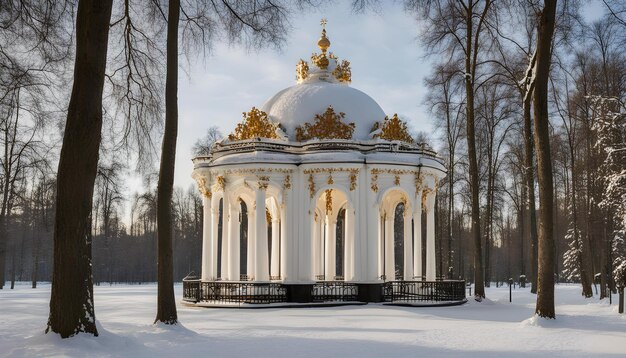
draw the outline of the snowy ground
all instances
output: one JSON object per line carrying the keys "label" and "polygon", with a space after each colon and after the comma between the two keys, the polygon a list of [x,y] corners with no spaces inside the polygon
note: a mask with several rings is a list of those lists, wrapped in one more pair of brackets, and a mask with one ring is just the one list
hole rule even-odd
{"label": "snowy ground", "polygon": [[[156,288],[155,284],[101,286],[95,288],[96,312],[101,337],[82,335],[64,340],[53,334],[43,335],[47,317],[50,286],[45,284],[33,291],[25,282],[12,290],[0,290],[0,357],[46,356],[95,357],[188,357],[195,356],[224,357],[376,357],[380,358],[449,356],[462,357],[573,356],[626,356],[626,315],[619,315],[615,304],[580,297],[580,287],[559,285],[556,291],[558,320],[548,322],[531,318],[534,311],[534,297],[527,290],[514,290],[513,303],[508,303],[508,288],[488,289],[487,294],[490,299],[480,304],[472,301],[462,306],[438,308],[406,308],[372,305],[347,307],[244,310],[196,308],[178,304],[181,325],[175,328],[152,325],[156,303]],[[181,285],[176,286],[176,295],[181,298]]]}

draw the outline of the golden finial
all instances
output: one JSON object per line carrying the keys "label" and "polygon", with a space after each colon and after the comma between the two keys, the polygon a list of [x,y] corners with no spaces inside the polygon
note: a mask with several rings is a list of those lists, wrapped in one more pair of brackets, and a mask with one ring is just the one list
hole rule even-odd
{"label": "golden finial", "polygon": [[320,38],[317,43],[323,54],[325,54],[327,50],[330,46],[330,42],[329,40],[326,36],[326,31],[325,27],[327,23],[327,19],[323,18],[320,23],[322,27],[322,34]]}

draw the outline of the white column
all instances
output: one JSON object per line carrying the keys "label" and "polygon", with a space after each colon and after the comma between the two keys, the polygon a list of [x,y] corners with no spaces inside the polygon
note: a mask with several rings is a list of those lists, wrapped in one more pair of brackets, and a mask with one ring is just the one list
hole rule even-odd
{"label": "white column", "polygon": [[256,216],[254,208],[251,206],[248,207],[248,243],[247,252],[247,275],[249,280],[255,279],[255,272],[256,252],[255,248],[256,236]]}
{"label": "white column", "polygon": [[281,252],[280,259],[280,275],[282,280],[285,280],[287,275],[287,251],[287,245],[289,244],[288,240],[290,239],[288,232],[288,229],[286,215],[286,204],[280,208],[280,236],[281,244],[280,248]]}
{"label": "white column", "polygon": [[211,198],[203,194],[203,220],[202,263],[201,281],[209,281],[213,279],[214,275],[212,268],[212,263],[215,259],[213,256],[212,233],[211,224],[212,220],[211,209]]}
{"label": "white column", "polygon": [[268,245],[267,230],[266,207],[265,200],[266,196],[265,189],[261,188],[257,188],[255,191],[256,197],[256,204],[255,208],[256,214],[256,264],[255,281],[269,281]]}
{"label": "white column", "polygon": [[272,252],[271,263],[271,276],[277,277],[280,276],[279,266],[280,260],[280,229],[279,225],[280,225],[278,218],[272,217],[272,224],[271,228],[272,232],[271,251]]}
{"label": "white column", "polygon": [[385,252],[384,242],[385,228],[385,224],[384,215],[378,217],[378,256],[378,277],[384,276],[385,272],[384,262],[385,262],[384,252]]}
{"label": "white column", "polygon": [[427,199],[427,236],[426,251],[427,255],[426,260],[426,279],[431,281],[436,279],[435,244],[435,224],[434,209],[436,192],[433,190],[428,194]]}
{"label": "white column", "polygon": [[230,280],[240,280],[240,222],[239,218],[240,208],[240,203],[236,201],[230,204],[229,237],[229,245],[228,249],[229,257],[229,276]]}
{"label": "white column", "polygon": [[412,232],[412,214],[411,210],[410,210],[405,203],[403,231],[404,235],[404,280],[411,280],[413,276],[413,255]]}
{"label": "white column", "polygon": [[211,266],[210,270],[211,274],[210,279],[214,281],[217,277],[218,269],[217,265],[218,251],[218,239],[219,211],[219,199],[212,199],[210,209],[211,214],[210,217],[211,223],[210,227],[211,233],[211,244],[212,248],[211,255]]}
{"label": "white column", "polygon": [[344,257],[344,278],[347,282],[353,280],[354,276],[354,243],[355,237],[354,233],[355,214],[353,209],[350,206],[346,206],[344,226],[345,226]]}
{"label": "white column", "polygon": [[422,191],[418,190],[416,197],[416,204],[414,208],[413,220],[414,220],[414,251],[413,259],[414,265],[413,274],[415,279],[422,280],[422,225],[421,227],[422,220]]}
{"label": "white column", "polygon": [[222,209],[222,233],[221,238],[222,242],[221,249],[222,247],[221,258],[221,276],[222,280],[230,280],[229,272],[228,259],[229,258],[228,249],[229,243],[228,245],[229,238],[228,234],[229,232],[230,212],[229,208],[230,208],[228,197],[226,194],[223,198]]}
{"label": "white column", "polygon": [[336,273],[336,219],[332,218],[332,214],[326,214],[326,225],[325,260],[325,280],[334,280]]}
{"label": "white column", "polygon": [[392,211],[391,213],[387,213],[385,220],[385,275],[387,281],[395,280],[395,267],[394,244],[394,219],[395,215]]}
{"label": "white column", "polygon": [[320,219],[315,212],[312,214],[312,218],[313,224],[312,229],[313,251],[312,249],[313,267],[313,279],[316,279],[317,275],[321,275],[320,255],[321,257],[320,242],[320,228],[319,223]]}

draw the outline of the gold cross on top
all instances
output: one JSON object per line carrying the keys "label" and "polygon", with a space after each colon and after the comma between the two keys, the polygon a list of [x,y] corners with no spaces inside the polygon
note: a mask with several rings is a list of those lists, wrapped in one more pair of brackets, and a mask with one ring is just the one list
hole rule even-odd
{"label": "gold cross on top", "polygon": [[324,30],[327,23],[327,19],[326,18],[322,18],[320,22],[320,23],[322,26]]}

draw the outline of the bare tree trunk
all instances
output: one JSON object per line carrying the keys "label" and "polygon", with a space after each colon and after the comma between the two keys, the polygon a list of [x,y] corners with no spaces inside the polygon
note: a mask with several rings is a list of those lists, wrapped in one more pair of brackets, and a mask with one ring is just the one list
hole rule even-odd
{"label": "bare tree trunk", "polygon": [[531,96],[526,96],[523,103],[524,125],[524,139],[525,153],[524,160],[525,172],[524,172],[528,196],[528,206],[529,234],[532,250],[531,293],[537,293],[537,274],[538,256],[537,258],[538,246],[537,227],[535,201],[534,184],[533,136],[531,114]]}
{"label": "bare tree trunk", "polygon": [[46,332],[50,331],[60,334],[63,339],[82,332],[98,335],[96,326],[93,299],[93,283],[91,261],[91,217],[93,192],[98,160],[102,122],[102,95],[106,63],[109,26],[111,16],[112,0],[81,0],[78,5],[76,24],[76,55],[74,73],[74,80],[58,169],[55,225],[54,230],[54,264],[49,318]]}
{"label": "bare tree trunk", "polygon": [[0,215],[0,289],[4,289],[5,280],[6,258],[6,254],[8,235],[7,220],[4,215]]}
{"label": "bare tree trunk", "polygon": [[163,140],[158,185],[157,212],[158,270],[157,276],[158,285],[157,313],[155,322],[162,322],[168,324],[177,324],[177,313],[173,285],[172,227],[172,200],[174,176],[178,118],[177,96],[178,72],[178,30],[180,7],[179,0],[169,1],[167,37],[166,109],[165,128]]}
{"label": "bare tree trunk", "polygon": [[479,175],[476,153],[474,91],[474,80],[473,76],[476,62],[472,60],[471,54],[477,55],[468,51],[474,48],[473,36],[473,2],[470,0],[466,14],[466,48],[468,52],[465,56],[465,84],[467,101],[466,106],[466,133],[467,137],[469,169],[471,200],[471,215],[472,223],[471,227],[474,246],[474,269],[475,297],[478,301],[485,297],[482,249],[482,239],[480,231]]}
{"label": "bare tree trunk", "polygon": [[537,51],[535,85],[533,97],[535,119],[534,123],[538,170],[539,194],[541,207],[538,237],[538,272],[536,314],[541,317],[548,318],[555,318],[554,299],[554,248],[553,225],[553,193],[552,170],[549,135],[548,96],[548,85],[551,57],[551,47],[555,24],[556,0],[544,0],[544,7],[541,13],[537,27]]}

